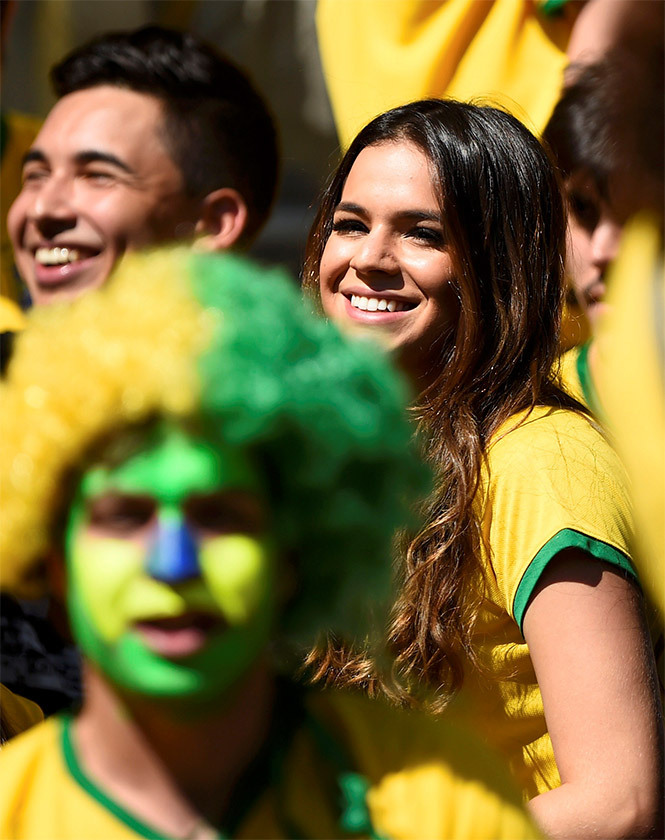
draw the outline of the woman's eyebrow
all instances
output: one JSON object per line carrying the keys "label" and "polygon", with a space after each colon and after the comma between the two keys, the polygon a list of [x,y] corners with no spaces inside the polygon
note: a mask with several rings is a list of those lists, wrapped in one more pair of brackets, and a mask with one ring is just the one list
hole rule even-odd
{"label": "woman's eyebrow", "polygon": [[[410,209],[406,210],[400,210],[398,216],[416,221],[433,221],[442,224],[442,219],[441,214],[437,212],[418,209]],[[342,201],[335,208],[335,212],[342,211],[354,213],[360,215],[367,215],[366,209],[360,205],[354,202]]]}

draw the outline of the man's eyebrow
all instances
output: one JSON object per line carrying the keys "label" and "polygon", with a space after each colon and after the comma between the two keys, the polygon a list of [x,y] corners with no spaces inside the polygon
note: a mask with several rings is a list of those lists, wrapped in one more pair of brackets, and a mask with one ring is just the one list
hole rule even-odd
{"label": "man's eyebrow", "polygon": [[[415,209],[408,209],[399,212],[399,216],[410,219],[414,221],[433,221],[438,223],[442,223],[441,213]],[[340,211],[355,213],[359,215],[366,215],[367,212],[365,208],[353,202],[340,202],[335,208],[335,212]]]}
{"label": "man's eyebrow", "polygon": [[28,162],[33,162],[46,163],[46,157],[43,152],[38,149],[30,149],[23,155],[22,162],[22,166],[25,166]]}
{"label": "man's eyebrow", "polygon": [[104,152],[97,150],[86,150],[76,154],[74,160],[79,165],[98,162],[103,163],[108,163],[121,169],[129,174],[134,174],[134,170],[127,164],[119,158],[110,153]]}
{"label": "man's eyebrow", "polygon": [[[135,174],[133,169],[121,159],[110,153],[97,150],[86,150],[76,154],[74,160],[77,165],[85,165],[90,163],[101,162],[109,163],[130,174]],[[30,162],[47,163],[47,157],[43,151],[36,149],[31,149],[23,156],[22,165],[24,166]]]}

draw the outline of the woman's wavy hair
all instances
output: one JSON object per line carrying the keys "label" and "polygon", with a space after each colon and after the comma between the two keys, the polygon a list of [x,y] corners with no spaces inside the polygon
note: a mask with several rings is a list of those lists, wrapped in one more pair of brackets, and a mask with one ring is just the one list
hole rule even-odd
{"label": "woman's wavy hair", "polygon": [[390,639],[396,658],[396,668],[407,688],[423,682],[439,692],[433,706],[442,706],[463,681],[463,661],[477,662],[471,637],[483,590],[480,561],[481,536],[476,497],[488,443],[500,426],[514,414],[541,404],[583,409],[557,386],[558,337],[563,303],[566,218],[558,178],[544,148],[518,119],[494,107],[447,100],[421,100],[389,111],[372,120],[356,137],[326,188],[308,240],[303,282],[310,295],[318,296],[319,266],[346,179],[359,153],[368,146],[408,141],[426,154],[440,202],[445,235],[453,262],[460,305],[459,319],[453,331],[445,333],[426,361],[426,385],[413,407],[427,456],[437,474],[436,487],[424,506],[425,526],[412,541],[405,540],[401,593],[394,612]]}

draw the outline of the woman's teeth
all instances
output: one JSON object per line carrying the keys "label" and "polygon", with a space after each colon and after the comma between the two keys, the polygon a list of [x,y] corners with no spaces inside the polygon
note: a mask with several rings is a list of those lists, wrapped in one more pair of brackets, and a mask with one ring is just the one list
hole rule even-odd
{"label": "woman's teeth", "polygon": [[38,263],[45,265],[61,265],[71,263],[80,260],[80,254],[77,249],[62,247],[45,248],[44,247],[36,249],[35,258]]}
{"label": "woman's teeth", "polygon": [[397,312],[402,311],[408,308],[406,304],[395,300],[379,299],[379,298],[351,295],[350,301],[353,308],[365,311],[380,311]]}

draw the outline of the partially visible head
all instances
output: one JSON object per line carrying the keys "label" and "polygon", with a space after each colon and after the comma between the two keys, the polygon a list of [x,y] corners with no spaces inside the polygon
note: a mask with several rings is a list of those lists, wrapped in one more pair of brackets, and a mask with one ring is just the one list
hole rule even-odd
{"label": "partially visible head", "polygon": [[543,133],[543,138],[551,150],[562,173],[569,210],[570,245],[567,262],[567,273],[580,305],[594,328],[605,307],[606,271],[618,253],[623,226],[628,217],[643,207],[662,215],[663,193],[663,54],[661,40],[660,49],[650,44],[646,54],[623,50],[612,51],[598,62],[577,67],[571,81],[564,90]]}
{"label": "partially visible head", "polygon": [[193,35],[153,26],[134,31],[107,34],[74,51],[51,70],[52,84],[58,98],[26,158],[23,189],[10,210],[8,223],[18,268],[36,304],[72,298],[105,282],[122,253],[171,240],[197,240],[204,250],[221,250],[249,243],[267,218],[276,190],[278,155],[275,128],[264,101],[241,70]]}
{"label": "partially visible head", "polygon": [[[373,120],[356,137],[326,189],[309,239],[304,282],[311,293],[320,293],[325,311],[341,324],[360,318],[369,330],[378,327],[397,338],[392,344],[417,374],[461,383],[475,381],[478,394],[485,379],[507,385],[514,375],[528,378],[533,363],[542,371],[550,368],[556,351],[561,302],[565,224],[561,199],[554,171],[536,138],[515,118],[497,109],[452,101],[426,100],[391,110]],[[397,297],[404,304],[381,321],[381,313],[359,314],[345,290],[360,294]],[[380,155],[411,159],[407,175],[397,165],[367,166]],[[439,319],[426,319],[434,295],[439,297]],[[424,283],[417,278],[425,259],[434,272]],[[352,253],[342,254],[340,246],[350,244]],[[424,225],[430,232],[418,233]]]}
{"label": "partially visible head", "polygon": [[332,327],[306,313],[295,289],[278,273],[259,269],[236,257],[212,257],[177,249],[126,258],[113,282],[71,305],[34,312],[32,325],[20,339],[3,390],[1,473],[3,492],[1,550],[3,587],[29,595],[35,563],[48,552],[65,553],[68,603],[74,632],[84,652],[121,690],[174,699],[210,699],[227,691],[274,640],[310,645],[324,629],[358,639],[370,630],[369,612],[390,597],[390,541],[423,477],[408,454],[410,431],[404,412],[402,388],[383,359],[342,339]]}

